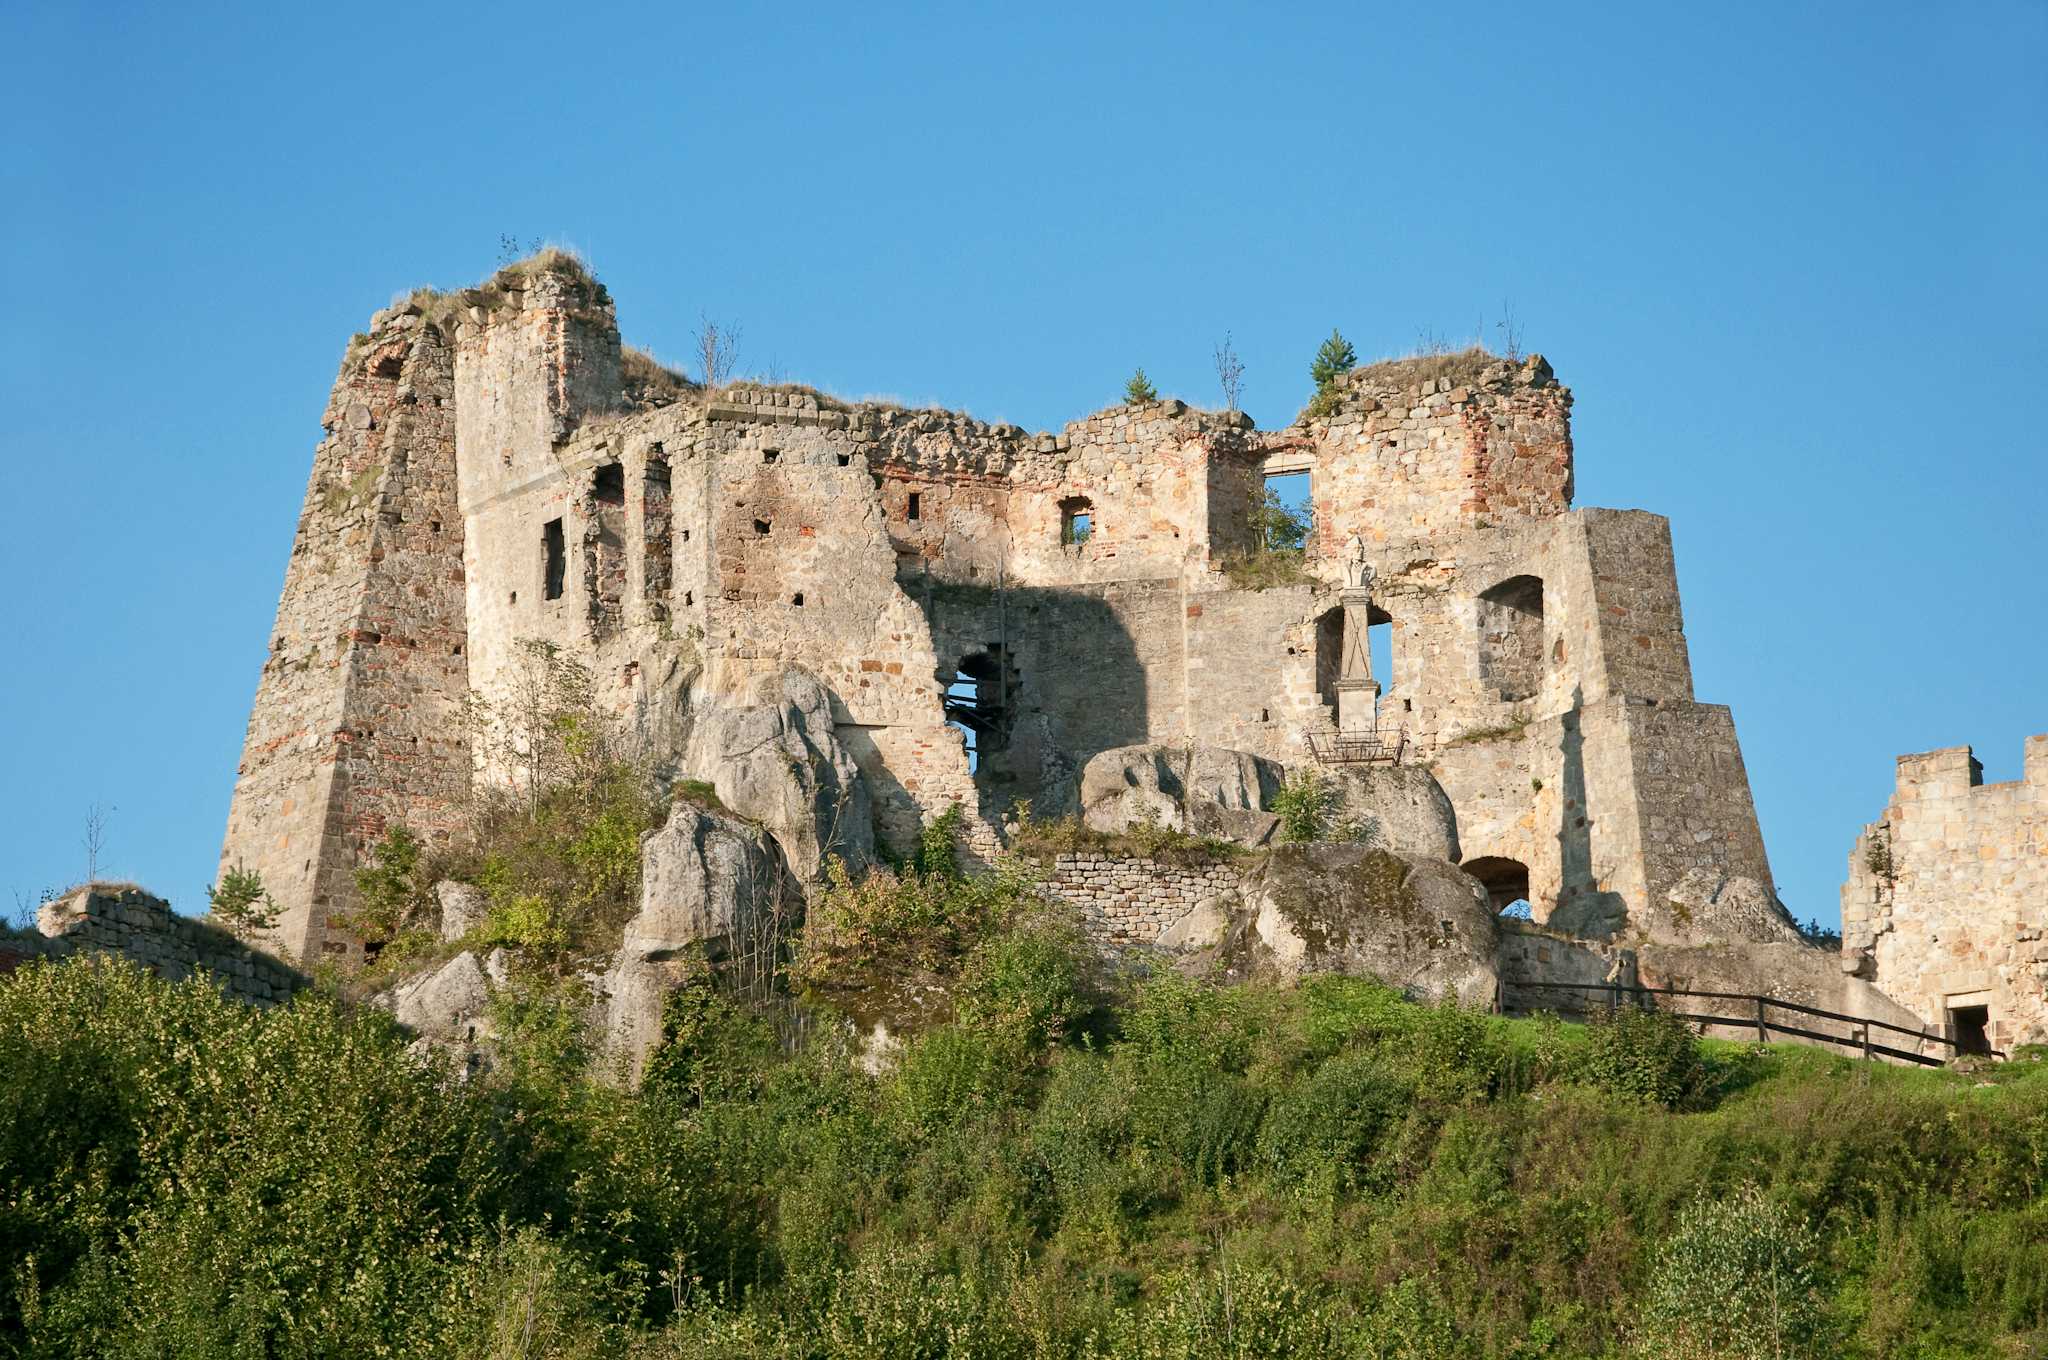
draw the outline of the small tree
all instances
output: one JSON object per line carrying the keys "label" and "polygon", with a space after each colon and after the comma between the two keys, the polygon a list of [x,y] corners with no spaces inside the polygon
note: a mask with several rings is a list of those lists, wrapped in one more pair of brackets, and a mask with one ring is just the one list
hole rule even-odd
{"label": "small tree", "polygon": [[211,914],[235,934],[242,935],[270,929],[276,925],[279,910],[257,871],[245,869],[239,861],[235,866],[224,872],[219,883],[207,889]]}
{"label": "small tree", "polygon": [[1305,512],[1286,505],[1269,485],[1265,490],[1258,514],[1258,526],[1261,546],[1267,551],[1298,552],[1302,551],[1309,526],[1309,517]]}
{"label": "small tree", "polygon": [[418,881],[422,846],[418,837],[404,824],[393,825],[371,852],[371,863],[355,871],[359,905],[346,926],[365,942],[387,940],[396,936],[424,900],[426,888]]}
{"label": "small tree", "polygon": [[707,392],[720,388],[730,380],[735,370],[741,332],[737,326],[726,325],[705,316],[700,318],[700,327],[696,337],[696,351]]}
{"label": "small tree", "polygon": [[1158,394],[1141,366],[1127,382],[1124,394],[1125,403],[1134,405],[1152,402],[1158,400]]}
{"label": "small tree", "polygon": [[1215,348],[1215,365],[1219,383],[1228,411],[1234,415],[1240,410],[1240,403],[1244,366],[1234,350],[1231,334],[1227,333],[1225,337]]}
{"label": "small tree", "polygon": [[1324,392],[1357,365],[1357,356],[1354,347],[1334,328],[1331,336],[1320,345],[1311,367],[1311,376],[1318,393]]}

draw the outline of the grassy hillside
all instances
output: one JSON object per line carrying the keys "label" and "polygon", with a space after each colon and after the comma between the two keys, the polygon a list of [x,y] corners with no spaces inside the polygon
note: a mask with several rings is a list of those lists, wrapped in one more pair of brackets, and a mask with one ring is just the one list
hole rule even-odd
{"label": "grassy hillside", "polygon": [[517,1034],[498,1073],[472,1082],[414,1058],[386,1020],[313,995],[267,1015],[121,967],[27,967],[0,987],[0,1350],[40,1356],[1486,1356],[1721,1355],[1966,1357],[2037,1355],[2048,1341],[2048,1065],[2026,1062],[1977,1076],[1873,1067],[1811,1051],[1704,1044],[1652,1017],[1589,1029],[1414,1006],[1372,983],[1330,978],[1291,991],[1152,980],[1102,1004],[1056,931],[995,932],[964,960],[954,993],[957,1018],[913,1040],[889,1075],[867,1075],[829,1024],[754,1015],[706,990],[680,999],[646,1091],[628,1097],[588,1078],[559,994],[535,992],[505,1017]]}

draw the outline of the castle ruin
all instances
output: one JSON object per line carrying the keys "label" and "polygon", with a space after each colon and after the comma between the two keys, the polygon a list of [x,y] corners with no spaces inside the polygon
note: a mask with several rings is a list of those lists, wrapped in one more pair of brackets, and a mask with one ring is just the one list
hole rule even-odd
{"label": "castle ruin", "polygon": [[[1172,399],[1113,407],[1049,432],[751,382],[704,391],[622,349],[611,297],[573,259],[545,254],[472,289],[395,304],[350,343],[330,400],[240,767],[221,863],[258,869],[285,913],[276,943],[299,960],[351,956],[361,945],[335,922],[351,908],[354,870],[387,827],[401,822],[436,843],[460,835],[471,781],[514,778],[471,747],[466,701],[512,704],[525,643],[549,642],[590,668],[603,703],[679,767],[689,718],[739,701],[794,666],[818,680],[880,837],[906,846],[926,819],[962,804],[973,843],[992,848],[1020,799],[1042,816],[1074,809],[1090,759],[1134,745],[1207,746],[1292,765],[1361,741],[1435,777],[1455,813],[1454,859],[1499,907],[1525,900],[1538,927],[1585,940],[1796,939],[1777,903],[1730,711],[1695,699],[1667,521],[1644,511],[1573,508],[1572,398],[1541,357],[1445,356],[1368,365],[1342,379],[1333,410],[1273,431]],[[1307,473],[1313,526],[1295,579],[1241,588],[1231,566],[1258,555],[1267,478]],[[1392,666],[1375,675],[1366,633],[1388,634]]]}

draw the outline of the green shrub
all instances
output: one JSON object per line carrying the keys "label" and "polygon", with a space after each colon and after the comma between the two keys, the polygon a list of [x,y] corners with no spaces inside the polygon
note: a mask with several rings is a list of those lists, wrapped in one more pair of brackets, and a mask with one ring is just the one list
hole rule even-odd
{"label": "green shrub", "polygon": [[1156,389],[1147,377],[1144,370],[1140,366],[1127,382],[1124,391],[1124,403],[1130,405],[1135,405],[1148,403],[1158,400],[1158,394]]}
{"label": "green shrub", "polygon": [[1290,774],[1283,787],[1273,796],[1271,809],[1280,818],[1280,839],[1286,843],[1308,843],[1323,839],[1330,833],[1336,796],[1327,779],[1316,770],[1303,768]]}
{"label": "green shrub", "polygon": [[1086,942],[1072,928],[1040,920],[1000,934],[978,945],[966,960],[954,998],[959,1022],[970,1028],[1014,1034],[1025,1049],[1038,1049],[1065,1039],[1088,1006],[1084,999]]}
{"label": "green shrub", "polygon": [[1687,1023],[1669,1014],[1626,1006],[1608,1015],[1595,1014],[1578,1065],[1580,1078],[1607,1091],[1675,1109],[1698,1092],[1707,1074],[1699,1043]]}
{"label": "green shrub", "polygon": [[392,825],[371,851],[370,863],[355,872],[358,908],[338,923],[365,942],[387,941],[396,937],[415,916],[425,911],[431,899],[431,884],[423,881],[421,864],[423,847],[418,837],[403,823]]}
{"label": "green shrub", "polygon": [[1411,1094],[1407,1083],[1388,1071],[1376,1054],[1356,1051],[1328,1059],[1273,1105],[1258,1136],[1261,1159],[1287,1181],[1298,1184],[1324,1182],[1341,1191],[1353,1188],[1363,1180],[1371,1154],[1408,1109]]}
{"label": "green shrub", "polygon": [[1822,1288],[1819,1238],[1802,1219],[1749,1183],[1724,1199],[1699,1198],[1685,1209],[1674,1232],[1661,1247],[1643,1311],[1640,1345],[1645,1354],[1682,1360],[1803,1360],[1835,1355]]}

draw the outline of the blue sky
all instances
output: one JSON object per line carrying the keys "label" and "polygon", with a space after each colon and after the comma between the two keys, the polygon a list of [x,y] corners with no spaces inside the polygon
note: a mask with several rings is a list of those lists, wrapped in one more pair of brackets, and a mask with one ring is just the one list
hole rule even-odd
{"label": "blue sky", "polygon": [[1653,509],[1672,517],[1699,697],[1733,705],[1780,890],[1797,913],[1831,920],[1852,834],[1885,803],[1896,753],[1972,742],[1992,779],[2017,777],[2021,737],[2048,728],[2040,570],[2048,481],[2039,398],[2048,352],[2048,6],[2041,4],[1102,6],[723,8],[176,6],[15,1],[0,12],[0,111],[6,125],[0,436],[13,515],[1,541],[0,908],[83,875],[86,809],[111,806],[103,869],[136,877],[190,911],[202,906],[325,397],[347,336],[397,292],[486,276],[505,233],[578,247],[613,288],[626,338],[680,360],[703,313],[742,325],[742,368],[1048,428],[1110,402],[1139,363],[1164,390],[1213,403],[1212,344],[1228,331],[1246,364],[1246,407],[1270,428],[1299,408],[1315,344],[1338,325],[1368,359],[1493,328],[1505,305],[1575,393],[1579,504]]}

